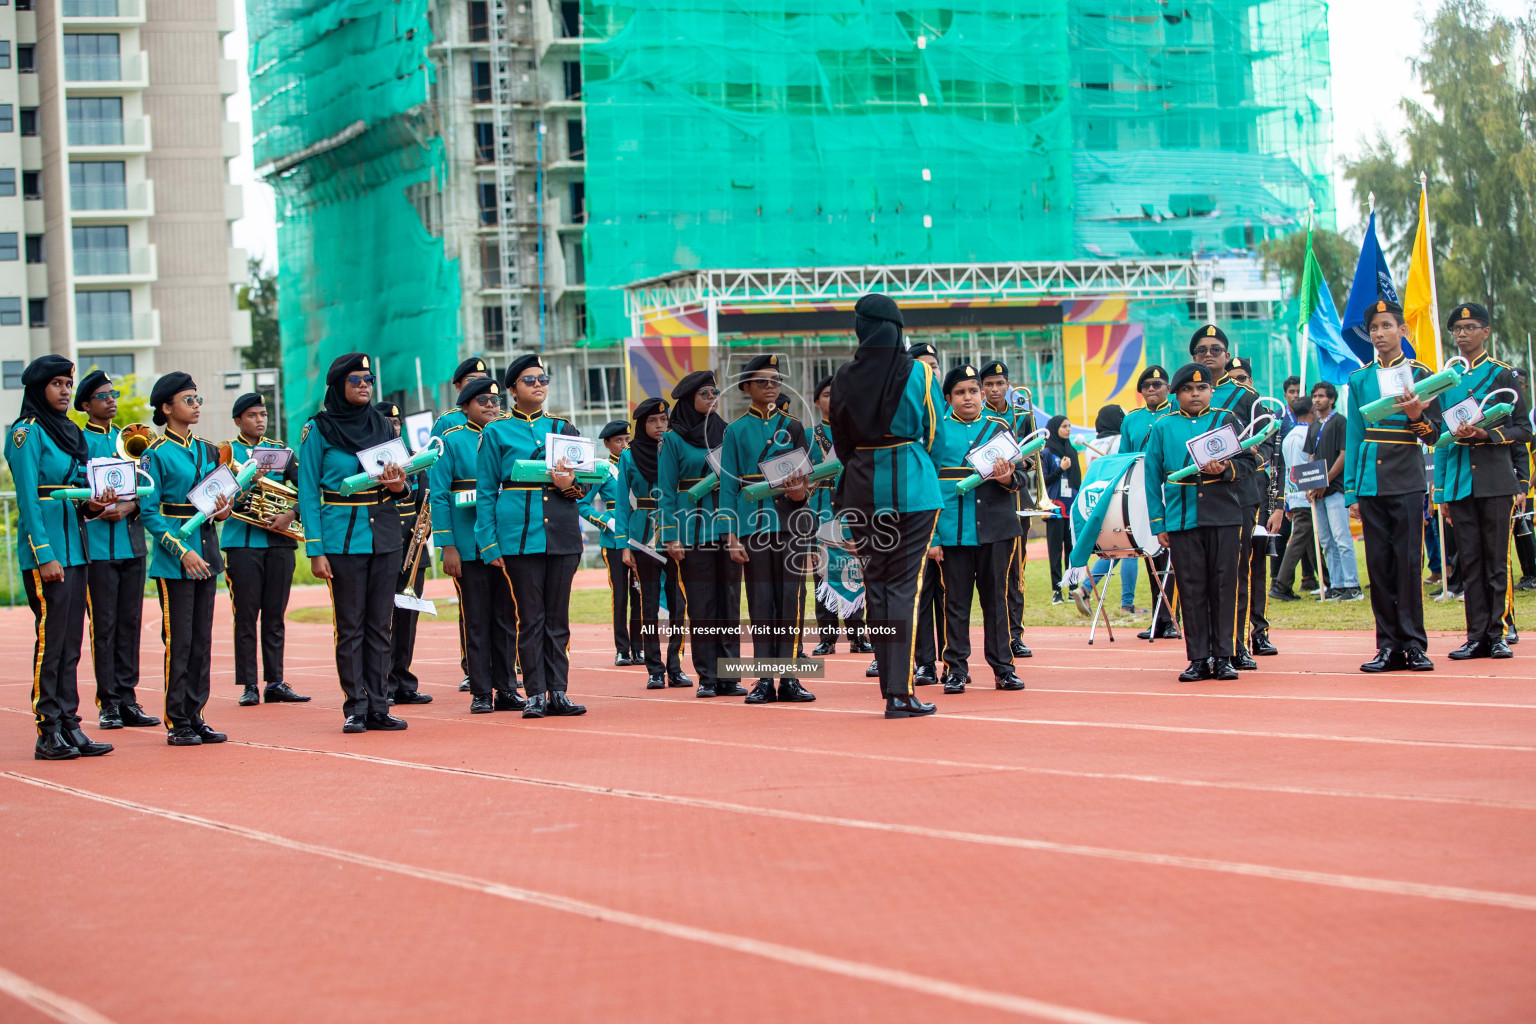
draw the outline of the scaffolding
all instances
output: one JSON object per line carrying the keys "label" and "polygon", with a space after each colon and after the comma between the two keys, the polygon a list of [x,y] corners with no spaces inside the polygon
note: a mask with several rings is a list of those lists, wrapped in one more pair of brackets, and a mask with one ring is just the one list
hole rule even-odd
{"label": "scaffolding", "polygon": [[[544,123],[539,118],[541,106],[540,76],[528,69],[535,67],[537,54],[530,0],[489,0],[491,74],[500,298],[504,346],[509,352],[525,344],[525,302],[535,310],[537,348],[543,348],[545,337],[545,298],[542,181]],[[531,148],[523,135],[535,135]]]}

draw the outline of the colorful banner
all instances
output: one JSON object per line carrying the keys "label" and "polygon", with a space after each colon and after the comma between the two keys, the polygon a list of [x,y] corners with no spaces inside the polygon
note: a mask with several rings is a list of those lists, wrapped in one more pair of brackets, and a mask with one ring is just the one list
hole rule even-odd
{"label": "colorful banner", "polygon": [[1123,477],[1144,455],[1138,452],[1113,455],[1094,459],[1089,466],[1071,510],[1072,535],[1074,539],[1069,561],[1070,567],[1079,569],[1087,566],[1094,553],[1105,516],[1112,502],[1099,500],[1112,493]]}
{"label": "colorful banner", "polygon": [[1077,426],[1091,426],[1099,409],[1113,403],[1133,410],[1140,402],[1135,386],[1136,380],[1146,363],[1143,324],[1071,325],[1062,326],[1063,366],[1066,390],[1066,408],[1061,411]]}
{"label": "colorful banner", "polygon": [[670,397],[671,390],[683,377],[697,370],[711,368],[708,335],[632,337],[625,339],[626,377],[626,395],[630,412],[647,397]]}

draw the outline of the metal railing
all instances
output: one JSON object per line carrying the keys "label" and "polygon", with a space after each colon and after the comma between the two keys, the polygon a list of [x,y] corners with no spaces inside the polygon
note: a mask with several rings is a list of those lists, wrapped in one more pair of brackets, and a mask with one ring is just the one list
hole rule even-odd
{"label": "metal railing", "polygon": [[147,276],[154,273],[153,247],[142,246],[119,249],[93,249],[75,248],[73,255],[73,267],[76,277]]}
{"label": "metal railing", "polygon": [[17,560],[16,546],[13,540],[14,532],[17,528],[17,510],[14,491],[2,491],[0,496],[0,526],[0,541],[5,545],[5,563],[6,567],[5,588],[5,603],[9,606],[14,606],[24,601],[23,587]]}

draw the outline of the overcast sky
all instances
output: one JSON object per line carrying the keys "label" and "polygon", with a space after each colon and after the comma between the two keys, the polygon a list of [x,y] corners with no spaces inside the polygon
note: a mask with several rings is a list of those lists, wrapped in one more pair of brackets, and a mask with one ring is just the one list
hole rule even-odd
{"label": "overcast sky", "polygon": [[[1383,127],[1390,132],[1400,131],[1405,123],[1398,104],[1402,96],[1421,98],[1408,62],[1418,51],[1423,32],[1417,16],[1439,4],[1413,0],[1399,7],[1376,0],[1335,0],[1328,11],[1333,74],[1334,156],[1336,168],[1345,156],[1359,153],[1362,141]],[[276,254],[275,208],[270,190],[254,178],[251,159],[249,96],[246,87],[246,40],[242,0],[239,31],[226,37],[226,54],[241,65],[242,91],[229,100],[229,116],[243,125],[242,154],[231,163],[231,179],[243,185],[246,216],[234,225],[235,244],[275,265]],[[1358,221],[1349,185],[1340,172],[1335,174],[1340,229]],[[1530,0],[1486,0],[1491,10],[1515,17],[1527,9]]]}

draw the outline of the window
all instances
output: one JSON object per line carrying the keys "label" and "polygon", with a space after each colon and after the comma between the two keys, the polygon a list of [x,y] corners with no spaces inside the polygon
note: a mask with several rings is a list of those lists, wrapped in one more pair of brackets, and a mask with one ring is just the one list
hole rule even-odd
{"label": "window", "polygon": [[579,0],[563,0],[560,4],[560,25],[561,35],[566,38],[580,38],[581,29],[580,4]]}
{"label": "window", "polygon": [[[36,108],[23,108],[20,112],[20,134],[27,137],[34,137],[38,135],[38,123],[37,119],[38,113]],[[8,117],[5,124],[9,124]],[[9,127],[3,130],[9,131]]]}
{"label": "window", "polygon": [[119,13],[119,7],[118,0],[63,0],[63,12],[65,17],[116,17]]}
{"label": "window", "polygon": [[622,404],[624,400],[624,371],[622,366],[600,366],[588,368],[585,373],[585,387],[583,395],[584,407],[591,408]]}
{"label": "window", "polygon": [[15,261],[19,259],[20,251],[19,233],[14,232],[0,232],[0,261]]}
{"label": "window", "polygon": [[26,262],[30,264],[40,264],[45,262],[44,236],[40,234],[30,234],[25,236],[25,246]]}
{"label": "window", "polygon": [[24,44],[17,47],[17,63],[18,71],[22,73],[36,73],[35,45]]}
{"label": "window", "polygon": [[570,200],[571,222],[579,224],[586,222],[586,214],[584,200],[584,181],[575,181],[570,184]]}
{"label": "window", "polygon": [[498,242],[494,240],[482,240],[480,248],[481,268],[481,280],[483,288],[497,288],[501,286],[500,248]]}
{"label": "window", "polygon": [[584,144],[583,121],[577,117],[566,120],[567,147],[570,160],[584,160]]}
{"label": "window", "polygon": [[8,133],[14,130],[14,109],[12,104],[0,104],[0,133]]}
{"label": "window", "polygon": [[482,317],[485,340],[485,347],[489,350],[502,350],[505,346],[505,340],[502,309],[499,305],[482,307]]}
{"label": "window", "polygon": [[480,223],[487,226],[497,225],[498,221],[497,189],[495,183],[479,183],[478,188]]}
{"label": "window", "polygon": [[94,354],[90,356],[91,366],[83,372],[89,373],[91,369],[99,369],[115,380],[132,375],[134,371],[134,356],[130,354]]}
{"label": "window", "polygon": [[16,11],[29,11],[33,10],[33,0],[17,0],[16,5]]}
{"label": "window", "polygon": [[489,40],[488,4],[482,0],[470,0],[468,7],[468,30],[470,42],[484,42]]}
{"label": "window", "polygon": [[34,298],[28,300],[28,318],[30,326],[35,328],[47,326],[47,298]]}
{"label": "window", "polygon": [[578,302],[574,304],[573,310],[574,328],[575,337],[580,338],[585,338],[587,331],[587,307],[585,302]]}
{"label": "window", "polygon": [[22,173],[22,190],[24,199],[42,199],[41,171],[24,171]]}
{"label": "window", "polygon": [[126,290],[106,291],[77,291],[75,305],[77,336],[80,341],[101,341],[128,340],[132,339],[131,294]]}
{"label": "window", "polygon": [[0,362],[0,377],[3,377],[3,388],[11,390],[23,388],[21,378],[25,365],[23,361],[7,361]]}
{"label": "window", "polygon": [[123,102],[121,97],[66,98],[66,117],[68,129],[68,142],[72,145],[120,145],[124,144]]}
{"label": "window", "polygon": [[74,252],[74,272],[81,276],[97,276],[115,274],[125,274],[130,272],[130,255],[128,245],[128,228],[124,225],[72,227],[72,241]]}
{"label": "window", "polygon": [[122,77],[119,36],[115,33],[103,34],[67,34],[63,36],[65,65],[65,77],[67,81],[121,81]]}
{"label": "window", "polygon": [[495,159],[495,128],[492,123],[476,122],[475,127],[476,146],[475,150],[477,163],[493,163]]}
{"label": "window", "polygon": [[11,67],[11,42],[8,40],[0,40],[0,69],[7,69]]}
{"label": "window", "polygon": [[22,316],[22,299],[18,297],[0,297],[0,326],[19,326],[23,323]]}
{"label": "window", "polygon": [[69,163],[69,175],[71,203],[76,210],[118,210],[127,209],[125,177],[125,163],[121,161],[81,161]]}
{"label": "window", "polygon": [[16,196],[16,172],[14,168],[0,168],[0,196]]}
{"label": "window", "polygon": [[472,101],[478,103],[488,103],[492,101],[492,90],[491,67],[489,62],[476,61],[471,64],[472,88]]}
{"label": "window", "polygon": [[580,99],[582,90],[581,66],[579,62],[564,62],[565,97],[571,100]]}

